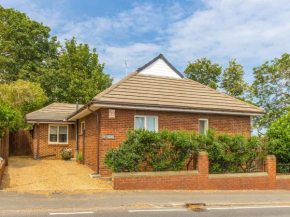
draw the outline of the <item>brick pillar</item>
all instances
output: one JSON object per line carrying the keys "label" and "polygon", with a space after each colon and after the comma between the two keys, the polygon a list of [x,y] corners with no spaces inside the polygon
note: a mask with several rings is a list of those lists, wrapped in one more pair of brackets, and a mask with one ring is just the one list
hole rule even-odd
{"label": "brick pillar", "polygon": [[198,187],[200,190],[207,189],[209,188],[208,184],[209,180],[208,178],[209,174],[209,164],[208,153],[204,151],[203,151],[199,153],[198,157],[197,168],[199,173],[198,178]]}
{"label": "brick pillar", "polygon": [[271,189],[275,189],[276,187],[276,157],[273,155],[268,155],[266,159],[266,170],[268,174],[269,182],[269,188]]}

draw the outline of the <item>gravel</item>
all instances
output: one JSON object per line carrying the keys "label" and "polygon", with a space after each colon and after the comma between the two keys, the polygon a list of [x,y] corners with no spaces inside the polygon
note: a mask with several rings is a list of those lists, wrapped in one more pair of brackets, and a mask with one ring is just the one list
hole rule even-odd
{"label": "gravel", "polygon": [[109,181],[103,180],[99,178],[90,178],[89,175],[95,172],[85,165],[80,165],[73,161],[53,160],[35,160],[30,157],[9,157],[9,166],[5,170],[3,180],[1,184],[5,191],[33,192],[40,191],[71,192],[69,191],[79,192],[95,192],[99,190],[101,191],[112,190],[112,183]]}

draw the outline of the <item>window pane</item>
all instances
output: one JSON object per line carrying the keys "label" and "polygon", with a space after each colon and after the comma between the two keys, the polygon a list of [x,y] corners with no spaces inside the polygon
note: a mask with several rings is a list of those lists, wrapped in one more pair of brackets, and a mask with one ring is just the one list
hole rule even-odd
{"label": "window pane", "polygon": [[206,132],[206,121],[204,120],[199,120],[199,134],[205,134]]}
{"label": "window pane", "polygon": [[135,117],[135,130],[142,129],[144,129],[144,123],[145,125],[144,121],[144,117]]}
{"label": "window pane", "polygon": [[67,141],[67,126],[59,126],[59,143],[66,143]]}
{"label": "window pane", "polygon": [[82,133],[85,129],[85,123],[81,123],[81,131]]}
{"label": "window pane", "polygon": [[147,123],[146,129],[149,131],[156,131],[156,117],[147,117],[147,120],[146,125]]}
{"label": "window pane", "polygon": [[50,137],[50,142],[57,142],[57,126],[50,126],[50,136],[49,139]]}

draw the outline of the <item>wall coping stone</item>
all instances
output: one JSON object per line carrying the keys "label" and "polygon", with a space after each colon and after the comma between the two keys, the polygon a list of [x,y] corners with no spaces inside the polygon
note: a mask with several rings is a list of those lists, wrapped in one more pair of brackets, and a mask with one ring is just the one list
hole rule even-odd
{"label": "wall coping stone", "polygon": [[114,178],[123,177],[144,177],[169,176],[174,176],[191,175],[198,175],[198,171],[196,170],[192,170],[188,171],[169,171],[151,172],[131,172],[113,173],[112,176],[114,180]]}
{"label": "wall coping stone", "polygon": [[254,173],[235,173],[219,174],[209,174],[209,178],[211,179],[224,178],[234,178],[251,177],[264,177],[268,176],[268,173],[266,172],[256,172]]}
{"label": "wall coping stone", "polygon": [[209,154],[205,151],[201,151],[200,153],[199,151],[199,155],[207,155]]}
{"label": "wall coping stone", "polygon": [[267,159],[276,159],[275,155],[267,155]]}
{"label": "wall coping stone", "polygon": [[290,179],[290,175],[278,175],[277,173],[276,179]]}

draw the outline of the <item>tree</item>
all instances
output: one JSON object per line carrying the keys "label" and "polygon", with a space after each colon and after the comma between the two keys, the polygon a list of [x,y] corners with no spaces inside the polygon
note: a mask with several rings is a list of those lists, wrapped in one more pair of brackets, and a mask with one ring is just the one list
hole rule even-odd
{"label": "tree", "polygon": [[15,110],[9,104],[5,103],[1,100],[0,101],[0,138],[4,136],[5,133],[8,129],[13,132],[17,131],[19,125],[18,125],[21,120],[22,119],[20,113]]}
{"label": "tree", "polygon": [[222,72],[222,66],[220,66],[216,63],[212,64],[211,60],[209,60],[205,58],[200,58],[202,59],[198,59],[193,63],[189,62],[187,67],[184,72],[185,76],[188,78],[196,81],[210,87],[216,90],[218,86],[218,82],[220,81],[220,76]]}
{"label": "tree", "polygon": [[55,36],[50,39],[49,31],[50,33],[50,28],[42,25],[42,24],[32,20],[25,14],[12,9],[6,9],[0,6],[0,83],[8,83],[20,79],[32,81],[38,81],[38,78],[48,70],[47,64],[58,56],[57,51],[59,44]]}
{"label": "tree", "polygon": [[268,143],[267,147],[270,153],[274,154],[277,158],[277,162],[282,163],[290,163],[290,113],[288,113],[274,122],[269,128],[266,134],[266,136],[269,142]]}
{"label": "tree", "polygon": [[266,62],[261,66],[253,69],[254,73],[253,91],[253,95],[256,100],[256,104],[261,107],[265,110],[266,114],[261,117],[254,118],[254,126],[258,129],[268,128],[269,126],[284,114],[289,112],[290,108],[290,54],[284,53],[281,58],[276,58],[270,62]]}
{"label": "tree", "polygon": [[28,81],[18,80],[18,81],[7,84],[0,85],[0,99],[4,104],[8,105],[19,114],[22,118],[18,124],[19,127],[24,127],[25,125],[23,117],[28,113],[36,110],[42,108],[45,103],[47,100],[47,98],[44,92],[41,88],[39,84],[30,82]]}
{"label": "tree", "polygon": [[112,78],[103,72],[104,68],[104,64],[99,62],[95,47],[91,53],[90,48],[88,44],[77,44],[75,37],[71,40],[67,40],[64,47],[62,49],[59,57],[58,64],[56,64],[54,69],[50,70],[49,72],[42,76],[40,82],[45,90],[51,101],[74,103],[78,101],[81,103],[86,103],[99,93],[108,87],[112,84]]}
{"label": "tree", "polygon": [[243,77],[245,73],[241,64],[237,64],[235,59],[229,61],[229,67],[227,67],[224,71],[222,80],[221,84],[221,88],[223,88],[226,94],[230,95],[238,99],[245,100],[245,94],[248,89],[249,89],[249,85],[244,81]]}

